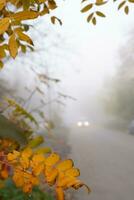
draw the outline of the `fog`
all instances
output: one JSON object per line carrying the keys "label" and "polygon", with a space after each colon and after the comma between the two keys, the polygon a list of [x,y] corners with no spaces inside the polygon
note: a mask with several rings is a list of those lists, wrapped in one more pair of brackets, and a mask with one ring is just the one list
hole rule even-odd
{"label": "fog", "polygon": [[[53,26],[48,23],[46,19],[42,19],[38,25],[37,31],[31,32],[35,41],[35,52],[28,53],[26,58],[22,54],[14,61],[8,60],[0,76],[1,84],[1,94],[14,96],[14,90],[17,95],[27,99],[33,90],[37,86],[44,92],[43,96],[37,93],[30,102],[30,106],[26,107],[29,111],[35,107],[40,106],[41,99],[45,99],[46,107],[41,107],[49,119],[55,120],[55,126],[58,127],[56,131],[61,131],[61,127],[66,125],[68,129],[68,133],[66,141],[70,146],[69,157],[72,157],[76,164],[81,170],[81,177],[93,190],[89,197],[83,190],[79,191],[74,199],[81,200],[132,200],[134,196],[134,160],[133,156],[134,150],[134,136],[129,133],[129,126],[134,116],[134,108],[133,104],[134,96],[133,88],[134,56],[133,58],[134,40],[133,34],[134,14],[133,9],[127,17],[121,12],[115,12],[115,6],[111,6],[111,9],[106,10],[107,15],[106,19],[100,19],[95,27],[87,23],[85,16],[78,11],[81,9],[79,0],[69,0],[64,2],[59,1],[60,6],[55,13],[63,22],[63,26]],[[61,80],[60,82],[53,80],[50,84],[47,78],[50,87],[42,84],[37,77],[37,73],[44,73],[51,79]],[[78,126],[78,122],[84,123],[85,121],[89,122],[88,126]],[[55,99],[61,102],[52,103]],[[64,94],[59,97],[58,93]],[[40,28],[41,33],[37,32]]]}

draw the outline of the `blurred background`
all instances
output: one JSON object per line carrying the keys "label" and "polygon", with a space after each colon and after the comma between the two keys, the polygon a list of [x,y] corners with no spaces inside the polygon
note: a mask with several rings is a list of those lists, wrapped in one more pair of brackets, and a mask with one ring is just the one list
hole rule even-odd
{"label": "blurred background", "polygon": [[134,57],[133,53],[134,49],[134,12],[130,9],[130,13],[127,17],[123,12],[116,12],[115,7],[111,5],[110,9],[106,9],[107,18],[98,20],[97,26],[95,27],[85,22],[85,18],[80,12],[80,2],[76,0],[59,1],[60,7],[55,11],[56,15],[63,21],[62,27],[49,24],[46,17],[35,23],[30,33],[35,43],[35,51],[27,53],[27,56],[22,54],[17,58],[15,62],[11,60],[6,60],[6,66],[0,74],[0,96],[8,96],[13,98],[30,112],[39,118],[42,128],[39,132],[43,132],[44,122],[39,116],[43,116],[45,120],[45,125],[49,129],[50,133],[46,135],[48,145],[49,145],[65,157],[72,157],[76,164],[81,170],[81,179],[89,185],[92,189],[92,193],[88,196],[86,192],[82,189],[76,193],[68,193],[68,199],[87,200],[132,200],[134,196],[134,95]]}

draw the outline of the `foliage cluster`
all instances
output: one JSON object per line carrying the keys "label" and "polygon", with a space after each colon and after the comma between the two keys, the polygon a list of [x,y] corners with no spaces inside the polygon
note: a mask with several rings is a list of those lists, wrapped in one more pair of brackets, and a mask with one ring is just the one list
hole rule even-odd
{"label": "foliage cluster", "polygon": [[[25,24],[24,21],[29,20],[34,20],[38,18],[47,14],[51,13],[51,11],[57,8],[57,4],[55,0],[25,0],[27,1],[19,0],[0,0],[0,65],[1,69],[3,66],[3,62],[2,60],[8,55],[14,58],[16,57],[19,51],[23,52],[24,53],[29,49],[33,50],[34,45],[32,39],[25,33],[29,30],[30,26],[27,22]],[[93,25],[96,25],[97,20],[95,19],[98,17],[102,17],[103,19],[106,15],[98,9],[98,6],[102,6],[106,4],[111,1],[97,0],[93,1],[93,2],[88,0],[82,0],[82,4],[84,4],[88,2],[89,1],[89,3],[85,5],[84,6],[81,11],[83,13],[93,10],[87,17],[87,21],[93,23]],[[134,3],[134,0],[124,0],[119,3],[118,8],[119,9],[123,8],[125,13],[128,14],[129,12],[129,4]],[[54,25],[57,20],[61,26],[62,24],[61,20],[54,16],[51,16],[51,21]]]}

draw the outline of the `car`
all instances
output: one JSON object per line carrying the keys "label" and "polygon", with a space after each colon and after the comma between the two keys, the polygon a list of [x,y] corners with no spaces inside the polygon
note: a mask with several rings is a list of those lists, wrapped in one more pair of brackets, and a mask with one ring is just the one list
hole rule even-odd
{"label": "car", "polygon": [[78,127],[89,127],[90,125],[91,124],[87,121],[78,121],[77,124]]}

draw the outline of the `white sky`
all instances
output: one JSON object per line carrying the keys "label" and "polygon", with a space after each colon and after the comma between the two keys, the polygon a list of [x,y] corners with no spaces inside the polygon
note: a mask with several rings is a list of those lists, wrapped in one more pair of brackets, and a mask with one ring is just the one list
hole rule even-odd
{"label": "white sky", "polygon": [[67,38],[71,49],[74,53],[67,62],[66,70],[64,70],[63,83],[66,92],[78,98],[78,102],[70,103],[70,110],[67,106],[68,112],[72,115],[72,107],[75,114],[78,109],[81,113],[81,109],[78,108],[82,106],[83,98],[89,97],[93,91],[100,87],[104,78],[108,76],[114,72],[119,61],[119,57],[118,57],[121,46],[125,44],[129,35],[133,28],[134,22],[134,7],[131,3],[130,15],[126,16],[123,11],[117,11],[118,4],[116,2],[115,4],[111,3],[111,6],[102,6],[102,10],[106,13],[107,17],[105,18],[98,19],[98,22],[96,26],[91,25],[86,22],[86,17],[88,14],[84,14],[80,13],[81,5],[79,0],[67,0],[62,2],[57,11],[56,14],[63,21],[63,25],[60,29],[58,25],[54,28]]}
{"label": "white sky", "polygon": [[74,52],[78,52],[78,56],[74,56],[74,65],[75,65],[84,72],[87,77],[92,79],[94,78],[99,80],[108,73],[113,71],[113,64],[117,63],[118,55],[118,51],[121,45],[126,41],[129,31],[133,28],[134,20],[134,7],[133,4],[129,4],[133,7],[130,12],[129,16],[126,16],[122,11],[118,12],[117,9],[117,4],[112,4],[107,7],[109,8],[102,7],[102,9],[107,14],[107,18],[103,19],[104,18],[98,19],[98,23],[96,27],[90,25],[86,22],[86,18],[87,14],[80,13],[81,5],[79,0],[68,0],[64,2],[57,12],[58,16],[63,20],[63,25],[60,30],[61,34],[63,32],[71,43],[72,41],[72,47]]}

